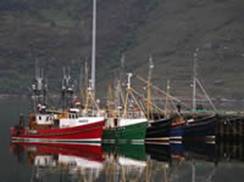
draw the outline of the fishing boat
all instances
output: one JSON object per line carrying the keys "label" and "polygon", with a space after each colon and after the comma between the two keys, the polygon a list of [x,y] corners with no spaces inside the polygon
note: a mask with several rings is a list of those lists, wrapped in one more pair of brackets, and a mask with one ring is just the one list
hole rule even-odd
{"label": "fishing boat", "polygon": [[216,111],[216,109],[212,101],[208,95],[206,91],[197,77],[197,58],[199,49],[198,48],[194,54],[193,65],[193,84],[192,82],[193,88],[192,110],[192,111],[189,116],[184,116],[184,114],[183,114],[175,119],[172,123],[171,129],[170,132],[170,137],[171,141],[175,142],[175,141],[184,139],[185,140],[200,140],[204,139],[215,140],[216,130],[216,123],[218,119],[217,113],[213,112],[205,112],[199,113],[197,108],[196,101],[196,96],[197,84],[198,84],[211,106],[214,111]]}
{"label": "fishing boat", "polygon": [[133,93],[133,89],[131,86],[131,79],[132,75],[130,72],[128,75],[127,91],[123,108],[123,114],[119,111],[117,112],[116,116],[108,117],[106,123],[107,121],[106,127],[104,131],[103,138],[103,142],[106,143],[136,143],[140,144],[144,143],[148,121],[144,113],[141,109],[137,99],[135,99],[135,97]]}
{"label": "fishing boat", "polygon": [[[146,115],[149,121],[149,122],[146,133],[146,143],[152,143],[150,144],[156,143],[160,143],[165,142],[165,143],[169,142],[169,138],[171,125],[172,118],[169,115],[167,111],[168,100],[169,92],[169,82],[167,82],[167,91],[168,92],[164,93],[165,97],[165,110],[163,111],[152,102],[152,84],[151,80],[152,76],[152,71],[154,67],[154,66],[151,55],[149,58],[149,66],[148,79],[146,83],[147,85],[147,92],[146,107],[147,113]],[[156,114],[153,113],[158,113]]]}
{"label": "fishing boat", "polygon": [[79,117],[79,111],[74,109],[70,109],[70,110],[60,114],[60,113],[47,112],[31,114],[29,118],[29,126],[26,127],[20,124],[16,126],[11,128],[11,139],[14,143],[14,141],[21,141],[33,143],[59,143],[65,142],[69,143],[76,142],[101,142],[102,132],[103,134],[104,118],[102,117]]}
{"label": "fishing boat", "polygon": [[31,113],[29,117],[28,126],[24,126],[24,120],[21,116],[17,126],[11,128],[11,141],[21,141],[33,143],[61,143],[65,142],[69,143],[76,142],[101,142],[105,120],[104,117],[104,112],[100,110],[96,102],[95,95],[95,58],[96,16],[96,1],[94,1],[93,12],[93,26],[92,61],[91,82],[87,89],[85,108],[73,107],[72,103],[74,90],[71,81],[70,72],[64,70],[64,76],[62,86],[63,110],[60,112],[59,110],[53,111],[48,110],[46,98],[47,90],[47,86],[44,79],[43,70],[36,68],[36,76],[34,84],[32,85],[34,106],[33,113]]}
{"label": "fishing boat", "polygon": [[215,139],[216,125],[218,119],[217,115],[213,114],[215,115],[210,115],[200,116],[195,118],[193,117],[189,119],[178,118],[179,122],[173,122],[170,131],[171,141],[184,140],[194,140],[211,139]]}
{"label": "fishing boat", "polygon": [[167,119],[165,118],[164,118],[151,122],[147,128],[146,135],[146,139],[147,143],[167,142],[169,141],[170,132],[172,119],[171,118]]}
{"label": "fishing boat", "polygon": [[[55,110],[57,111],[52,111],[48,110],[46,102],[46,90],[43,75],[37,74],[36,79],[33,85],[33,89],[34,111],[29,116],[28,126],[24,126],[24,121],[23,117],[21,117],[18,125],[11,128],[11,141],[21,141],[33,143],[41,143],[80,142],[101,142],[102,135],[103,131],[104,122],[104,118],[100,112],[100,116],[97,111],[96,115],[88,115],[87,110],[71,107],[63,111]],[[62,94],[65,98],[68,93],[68,98],[72,98],[73,88],[69,86],[69,76],[65,75],[62,87]],[[67,102],[71,102],[69,100],[65,99]]]}

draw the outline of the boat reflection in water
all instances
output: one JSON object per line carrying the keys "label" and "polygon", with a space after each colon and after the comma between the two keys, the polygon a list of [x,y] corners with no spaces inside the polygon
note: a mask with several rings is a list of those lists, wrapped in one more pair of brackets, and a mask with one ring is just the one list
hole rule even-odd
{"label": "boat reflection in water", "polygon": [[106,182],[107,181],[120,181],[127,180],[136,181],[141,180],[145,177],[144,172],[145,171],[147,166],[147,162],[146,160],[147,158],[145,150],[145,146],[143,145],[123,144],[117,145],[111,144],[113,145],[103,145],[104,150],[106,158],[105,171]]}
{"label": "boat reflection in water", "polygon": [[106,181],[110,178],[112,181],[126,179],[142,179],[145,177],[144,173],[147,165],[145,149],[145,145],[132,145],[128,144],[122,145],[105,145],[73,144],[49,144],[41,145],[22,143],[12,143],[11,148],[12,152],[20,159],[24,159],[24,163],[30,164],[34,172],[35,179],[40,179],[49,178],[51,174],[59,174],[63,176],[65,175],[77,179],[86,179],[86,181],[92,181],[96,180],[101,181]]}
{"label": "boat reflection in water", "polygon": [[47,144],[49,145],[22,143],[12,143],[11,148],[12,152],[16,154],[20,158],[25,155],[27,156],[26,161],[33,167],[34,172],[36,173],[32,175],[36,178],[34,179],[44,177],[51,173],[64,173],[70,175],[77,175],[77,176],[81,175],[85,178],[93,179],[94,180],[98,178],[103,168],[103,163],[104,159],[102,147],[100,145],[92,144],[93,145],[85,144]]}
{"label": "boat reflection in water", "polygon": [[[33,170],[32,179],[46,181],[55,181],[54,176],[56,176],[56,181],[59,181],[61,175],[61,181],[149,181],[158,181],[159,177],[163,181],[195,181],[207,179],[222,179],[222,175],[218,176],[225,169],[228,174],[228,168],[223,168],[227,161],[229,165],[236,167],[244,160],[243,148],[243,144],[232,146],[222,143],[213,144],[209,143],[194,142],[196,143],[149,145],[134,145],[130,144],[114,145],[104,145],[74,144],[70,145],[64,144],[57,144],[39,145],[19,143],[11,144],[11,149],[18,157],[18,159],[25,159],[25,163],[29,163]],[[244,176],[240,173],[240,179]]]}

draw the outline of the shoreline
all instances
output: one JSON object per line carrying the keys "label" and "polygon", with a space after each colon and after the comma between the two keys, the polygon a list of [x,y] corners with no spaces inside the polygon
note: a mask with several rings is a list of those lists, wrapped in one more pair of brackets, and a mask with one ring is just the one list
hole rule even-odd
{"label": "shoreline", "polygon": [[[12,98],[10,99],[15,98],[26,99],[29,98],[27,99],[31,98],[31,96],[27,94],[0,94],[0,100],[5,99]],[[56,98],[60,96],[53,94],[49,96],[52,98]]]}
{"label": "shoreline", "polygon": [[19,94],[0,94],[0,99],[14,98],[24,98],[29,97],[27,95]]}
{"label": "shoreline", "polygon": [[[26,94],[0,94],[0,99],[11,98],[27,98],[31,96],[27,94]],[[235,102],[240,103],[244,103],[244,98],[242,99],[236,99],[224,98],[218,99],[214,98],[210,98],[215,102],[223,102],[221,103],[225,102],[228,103]],[[50,97],[55,98],[60,96],[56,94],[50,94]],[[188,98],[187,100],[189,100]]]}

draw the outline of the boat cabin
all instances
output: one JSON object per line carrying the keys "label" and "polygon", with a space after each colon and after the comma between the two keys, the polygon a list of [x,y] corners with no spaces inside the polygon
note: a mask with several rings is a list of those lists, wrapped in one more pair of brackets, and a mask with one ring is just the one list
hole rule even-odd
{"label": "boat cabin", "polygon": [[50,114],[36,114],[36,119],[35,117],[36,123],[36,124],[41,125],[53,125],[54,123],[54,116]]}
{"label": "boat cabin", "polygon": [[61,128],[65,128],[70,127],[77,126],[77,122],[78,124],[80,110],[76,108],[70,108],[66,114],[65,114],[66,116],[62,118],[60,118],[59,123],[59,127]]}

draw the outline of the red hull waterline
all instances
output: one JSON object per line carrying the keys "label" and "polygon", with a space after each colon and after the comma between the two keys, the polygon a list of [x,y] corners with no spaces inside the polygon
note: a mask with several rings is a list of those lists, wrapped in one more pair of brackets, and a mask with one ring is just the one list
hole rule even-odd
{"label": "red hull waterline", "polygon": [[31,130],[24,128],[23,129],[17,128],[11,128],[11,138],[12,142],[20,142],[41,143],[96,143],[101,142],[102,138],[103,130],[105,122],[104,121],[100,121],[100,122],[93,123],[85,125],[67,128],[61,128],[43,129]]}

